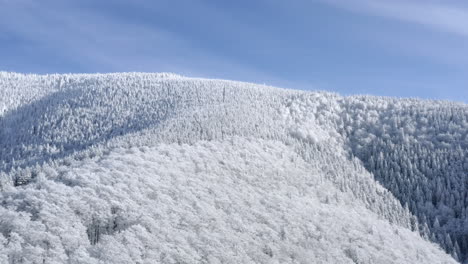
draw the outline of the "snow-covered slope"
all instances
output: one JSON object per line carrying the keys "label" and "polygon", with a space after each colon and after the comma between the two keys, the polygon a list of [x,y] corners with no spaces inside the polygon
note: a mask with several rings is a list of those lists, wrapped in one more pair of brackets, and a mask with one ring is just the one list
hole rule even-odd
{"label": "snow-covered slope", "polygon": [[[464,221],[465,189],[444,187],[466,179],[467,123],[468,109],[466,105],[441,102],[365,97],[343,97],[332,93],[295,91],[238,82],[187,78],[170,74],[52,75],[44,76],[0,73],[0,201],[0,263],[7,263],[270,263],[455,263],[454,259],[440,249],[439,245],[457,259],[463,257]],[[424,158],[411,144],[439,153],[434,163],[444,164],[443,158],[450,157],[450,164],[459,164],[456,168],[442,167],[437,174],[413,173]],[[394,148],[407,148],[408,161],[399,161]],[[417,199],[411,193],[418,185],[421,193]],[[391,168],[392,177],[385,176],[385,168]],[[438,191],[440,195],[434,198],[428,193]],[[439,216],[452,209],[453,215]],[[440,184],[441,177],[450,179]],[[427,198],[433,205],[432,209],[426,202]]]}

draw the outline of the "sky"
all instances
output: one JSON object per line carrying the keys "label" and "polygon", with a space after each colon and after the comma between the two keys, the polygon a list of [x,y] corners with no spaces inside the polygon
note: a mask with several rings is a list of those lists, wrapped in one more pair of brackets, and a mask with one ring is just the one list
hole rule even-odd
{"label": "sky", "polygon": [[0,0],[0,71],[44,74],[49,73],[172,72],[192,77],[218,78],[252,82],[294,89],[334,91],[344,95],[359,94],[453,100],[468,103],[468,2],[459,0],[239,0],[78,0]]}

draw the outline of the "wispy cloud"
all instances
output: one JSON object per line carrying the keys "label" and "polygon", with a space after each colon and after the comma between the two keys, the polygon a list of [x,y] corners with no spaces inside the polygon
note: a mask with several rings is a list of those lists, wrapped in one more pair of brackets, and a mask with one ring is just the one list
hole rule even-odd
{"label": "wispy cloud", "polygon": [[[184,0],[40,0],[0,0],[0,70],[8,70],[39,73],[64,72],[170,71],[192,76],[240,80],[294,88],[312,89],[316,87],[355,93],[371,91],[377,84],[398,80],[416,86],[436,85],[445,87],[453,84],[457,96],[466,90],[466,71],[468,67],[468,53],[464,43],[468,37],[468,4],[454,0],[301,0],[289,2],[277,0],[239,1]],[[406,88],[393,95],[407,95]],[[393,82],[392,86],[411,86]]]}
{"label": "wispy cloud", "polygon": [[366,13],[371,15],[382,16],[388,18],[422,25],[432,29],[448,33],[456,34],[461,36],[468,37],[468,8],[457,1],[411,0],[324,0],[318,0],[338,7],[345,8],[353,11]]}
{"label": "wispy cloud", "polygon": [[[72,1],[46,0],[42,1],[24,0],[0,0],[0,34],[5,33],[11,34],[25,42],[37,55],[48,52],[52,54],[51,59],[61,58],[66,63],[65,67],[90,72],[101,71],[170,71],[193,76],[225,78],[274,84],[280,84],[284,82],[250,65],[246,65],[211,50],[210,46],[204,47],[191,37],[172,31],[170,27],[149,21],[128,18],[111,12],[107,13],[93,6],[93,1],[83,1],[79,3]],[[213,27],[205,29],[220,35],[223,31],[240,32],[245,36],[260,34],[253,27],[229,17],[218,9],[201,1],[194,3],[183,1],[186,5],[187,11],[180,11],[180,17],[174,17],[170,23],[179,19],[185,19],[183,23],[192,24],[203,15],[212,17],[212,21],[207,21]],[[166,11],[173,12],[171,5],[164,1],[155,3],[148,1],[134,0],[136,1],[118,1],[106,3],[114,8],[119,3],[134,9],[138,12],[146,12],[158,16]],[[34,64],[34,58],[26,58],[17,53],[14,59],[23,60],[25,64]],[[123,14],[128,15],[131,11],[123,10]],[[38,65],[47,65],[46,60]],[[227,37],[236,37],[233,33]],[[86,8],[86,3],[93,7]]]}
{"label": "wispy cloud", "polygon": [[160,47],[169,42],[174,43],[176,39],[169,34],[157,28],[148,28],[143,25],[133,25],[121,21],[111,20],[88,11],[74,8],[65,2],[51,1],[37,2],[20,0],[16,2],[2,2],[3,7],[0,12],[0,30],[10,33],[30,44],[39,53],[46,51],[51,51],[71,63],[80,64],[85,69],[85,65],[110,69],[118,69],[120,63],[125,63],[128,58],[139,58],[138,54],[148,49],[149,43],[157,43]]}

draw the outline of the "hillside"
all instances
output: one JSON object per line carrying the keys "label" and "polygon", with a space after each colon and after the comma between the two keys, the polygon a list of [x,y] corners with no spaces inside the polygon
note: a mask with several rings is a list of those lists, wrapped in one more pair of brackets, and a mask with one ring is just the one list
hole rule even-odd
{"label": "hillside", "polygon": [[240,82],[189,78],[168,74],[27,75],[2,72],[0,76],[0,182],[1,193],[0,220],[0,263],[268,263],[455,263],[463,260],[468,252],[468,231],[466,222],[468,154],[468,105],[447,102],[371,97],[367,96],[345,97],[330,93],[287,90]]}

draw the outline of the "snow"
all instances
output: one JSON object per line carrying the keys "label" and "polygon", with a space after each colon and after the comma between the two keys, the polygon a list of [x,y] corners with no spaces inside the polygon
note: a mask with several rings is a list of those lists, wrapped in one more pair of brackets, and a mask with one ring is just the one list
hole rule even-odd
{"label": "snow", "polygon": [[327,263],[457,263],[453,258],[463,258],[466,250],[463,225],[466,191],[462,188],[467,169],[468,109],[466,105],[447,102],[384,98],[364,96],[346,97],[331,93],[297,91],[231,81],[189,78],[167,73],[157,74],[136,73],[77,75],[28,75],[0,72],[0,105],[5,109],[0,115],[0,234],[0,263]]}
{"label": "snow", "polygon": [[[49,176],[29,185],[28,188],[4,192],[3,197],[8,202],[9,214],[17,219],[11,222],[10,232],[20,235],[26,245],[34,245],[43,240],[50,241],[48,250],[38,250],[47,261],[56,260],[65,254],[71,263],[153,263],[157,261],[164,263],[362,263],[452,263],[446,255],[413,232],[383,220],[352,199],[352,195],[341,192],[328,181],[319,179],[321,174],[302,159],[295,159],[297,154],[289,147],[274,141],[252,140],[233,138],[226,142],[201,142],[193,145],[163,144],[153,148],[116,149],[99,159],[89,160],[48,172]],[[38,258],[36,252],[23,249],[15,259],[32,262]],[[16,256],[8,244],[3,250],[6,254]],[[19,213],[25,210],[30,213]]]}

